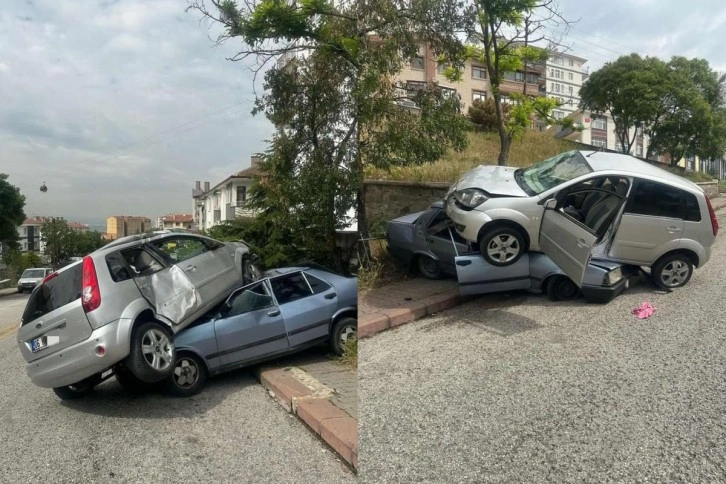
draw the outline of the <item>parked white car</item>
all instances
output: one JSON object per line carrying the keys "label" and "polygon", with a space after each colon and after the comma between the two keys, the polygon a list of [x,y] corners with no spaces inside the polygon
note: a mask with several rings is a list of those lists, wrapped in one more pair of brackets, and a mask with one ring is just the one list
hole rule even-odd
{"label": "parked white car", "polygon": [[481,254],[489,264],[500,267],[514,264],[526,251],[541,251],[548,255],[576,284],[581,285],[586,267],[591,258],[649,267],[654,281],[661,288],[674,288],[686,285],[695,267],[700,267],[707,262],[718,230],[718,222],[708,197],[699,186],[683,178],[628,155],[589,151],[569,151],[545,160],[526,169],[496,166],[480,166],[467,173],[450,188],[446,201],[446,213],[454,222],[456,231],[467,241],[478,244]]}
{"label": "parked white car", "polygon": [[23,273],[17,283],[17,290],[20,294],[25,291],[31,292],[38,284],[42,282],[44,278],[53,272],[53,268],[28,268]]}

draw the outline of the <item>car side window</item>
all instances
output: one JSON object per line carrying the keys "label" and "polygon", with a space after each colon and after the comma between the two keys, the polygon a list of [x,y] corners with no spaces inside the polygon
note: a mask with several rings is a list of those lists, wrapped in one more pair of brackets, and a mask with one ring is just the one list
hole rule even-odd
{"label": "car side window", "polygon": [[625,208],[625,213],[658,217],[675,218],[683,218],[681,209],[682,197],[681,199],[682,191],[676,188],[660,183],[644,180],[638,180],[631,196]]}
{"label": "car side window", "polygon": [[111,276],[114,282],[119,282],[131,279],[131,275],[125,259],[119,252],[114,252],[107,255],[105,259]]}
{"label": "car side window", "polygon": [[253,311],[270,307],[274,305],[273,297],[269,294],[263,280],[235,294],[228,302],[230,309],[225,316],[233,316]]}
{"label": "car side window", "polygon": [[314,294],[319,294],[326,291],[332,287],[331,285],[324,281],[310,274],[305,273],[305,276]]}
{"label": "car side window", "polygon": [[170,238],[152,243],[155,248],[166,257],[169,262],[173,264],[179,263],[199,255],[207,251],[207,247],[202,240],[194,238],[184,237]]}
{"label": "car side window", "polygon": [[271,280],[272,289],[279,304],[282,305],[309,296],[313,294],[311,289],[301,272],[294,273],[275,278]]}
{"label": "car side window", "polygon": [[132,277],[141,277],[148,276],[164,269],[164,265],[160,262],[148,251],[141,248],[136,248],[123,251],[121,254],[127,263],[131,268],[133,272]]}
{"label": "car side window", "polygon": [[686,192],[683,192],[684,197],[684,217],[686,221],[699,222],[701,221],[701,213],[699,205],[698,200],[694,194]]}

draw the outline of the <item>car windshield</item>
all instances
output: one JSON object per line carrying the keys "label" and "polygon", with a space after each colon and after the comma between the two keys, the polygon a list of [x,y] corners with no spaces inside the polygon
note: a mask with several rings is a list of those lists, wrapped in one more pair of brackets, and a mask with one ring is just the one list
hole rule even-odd
{"label": "car windshield", "polygon": [[21,277],[24,278],[43,278],[45,275],[45,270],[43,269],[28,269],[23,272],[23,273]]}
{"label": "car windshield", "polygon": [[525,169],[518,169],[515,173],[515,178],[517,182],[524,191],[531,195],[536,195],[548,190],[560,184],[593,171],[579,151],[569,151],[544,160],[532,166]]}

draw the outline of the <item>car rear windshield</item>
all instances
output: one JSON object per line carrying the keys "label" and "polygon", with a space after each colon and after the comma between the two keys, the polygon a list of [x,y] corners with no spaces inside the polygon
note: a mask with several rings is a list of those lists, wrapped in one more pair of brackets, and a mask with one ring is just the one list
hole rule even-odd
{"label": "car rear windshield", "polygon": [[22,317],[21,324],[24,325],[33,321],[52,311],[72,302],[81,297],[82,273],[82,264],[79,263],[65,270],[43,284],[40,285],[34,290],[29,299]]}
{"label": "car rear windshield", "polygon": [[45,270],[43,269],[28,269],[23,272],[21,278],[41,278],[45,277]]}

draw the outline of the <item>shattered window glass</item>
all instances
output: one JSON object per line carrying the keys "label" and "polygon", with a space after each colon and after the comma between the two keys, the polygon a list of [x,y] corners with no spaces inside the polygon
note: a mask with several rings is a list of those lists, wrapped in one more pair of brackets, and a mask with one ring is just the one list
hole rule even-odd
{"label": "shattered window glass", "polygon": [[178,238],[169,238],[153,243],[154,247],[167,258],[170,263],[178,263],[202,254],[207,250],[201,239],[180,237]]}
{"label": "shattered window glass", "polygon": [[273,306],[273,299],[268,293],[263,281],[256,284],[235,294],[229,303],[230,310],[226,316],[228,317],[246,313],[252,311],[267,308]]}

